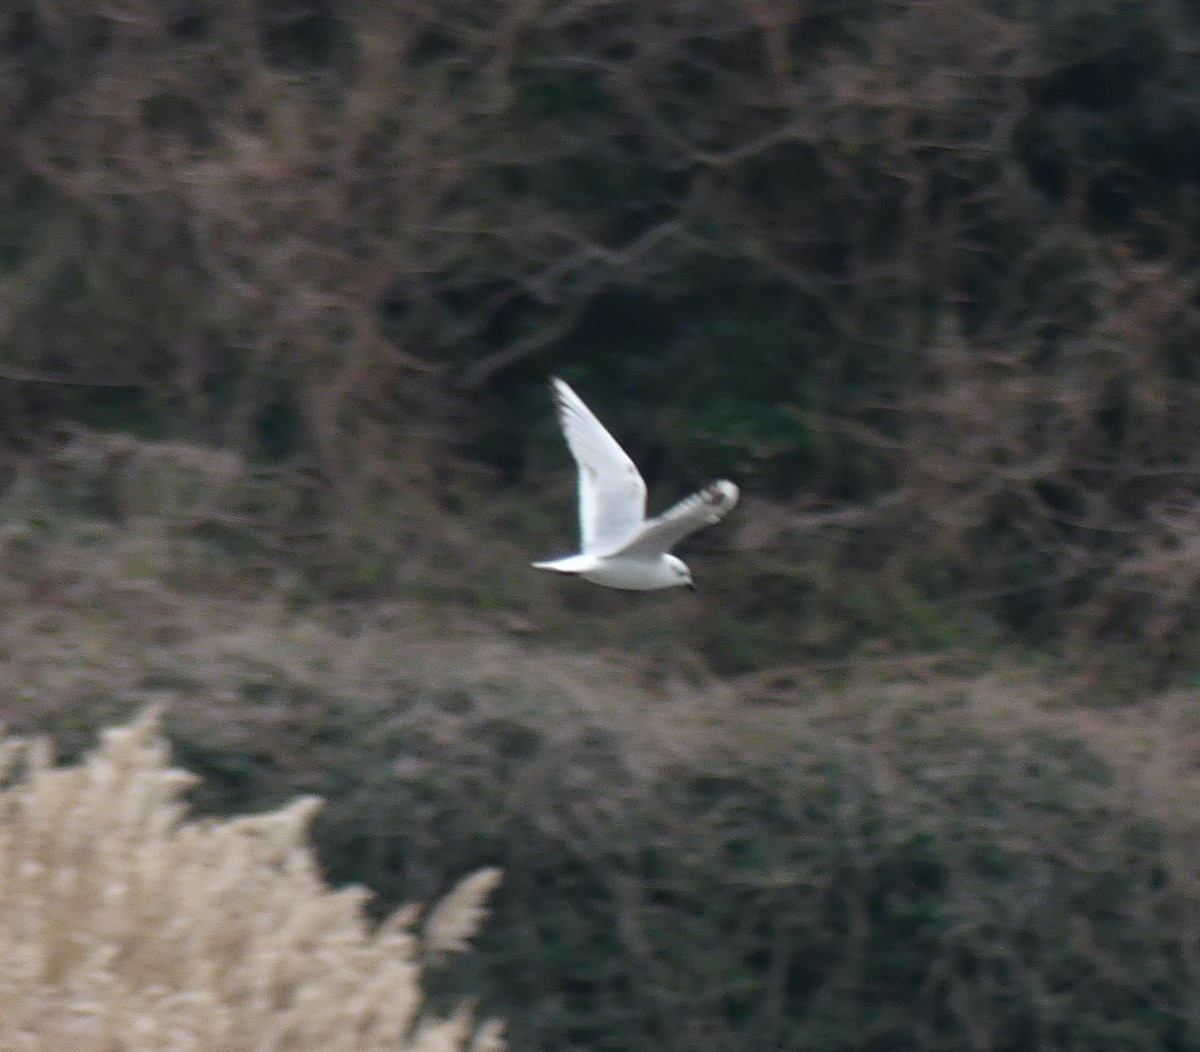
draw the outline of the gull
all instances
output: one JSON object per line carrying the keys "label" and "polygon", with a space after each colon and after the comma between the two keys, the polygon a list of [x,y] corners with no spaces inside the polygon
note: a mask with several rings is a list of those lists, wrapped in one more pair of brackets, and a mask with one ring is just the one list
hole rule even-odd
{"label": "gull", "polygon": [[695,589],[687,564],[669,552],[676,543],[701,528],[718,522],[736,505],[739,494],[736,484],[721,479],[679,502],[657,517],[645,520],[646,485],[632,460],[567,383],[552,377],[551,386],[564,436],[578,468],[581,553],[553,560],[531,563],[534,567],[583,578],[597,584],[618,589],[644,591],[683,585]]}

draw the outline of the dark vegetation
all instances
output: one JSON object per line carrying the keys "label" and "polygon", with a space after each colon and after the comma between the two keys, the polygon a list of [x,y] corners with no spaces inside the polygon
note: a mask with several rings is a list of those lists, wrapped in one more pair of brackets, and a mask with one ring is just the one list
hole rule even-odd
{"label": "dark vegetation", "polygon": [[[315,789],[332,799],[321,830],[332,874],[372,884],[387,900],[428,899],[474,865],[506,868],[477,980],[512,1020],[513,1048],[550,1050],[1200,1049],[1194,759],[1170,765],[1170,790],[1069,724],[1007,719],[880,691],[848,715],[807,718],[806,667],[868,650],[946,650],[981,635],[1062,650],[1126,700],[1154,676],[1187,678],[1200,662],[1200,8],[1184,0],[566,0],[560,3],[308,0],[13,0],[0,7],[0,551],[13,722],[86,733],[105,711],[167,694],[184,758],[210,780],[204,806],[240,808]],[[696,539],[714,571],[703,606],[639,605],[528,581],[523,562],[566,540],[567,466],[542,382],[551,371],[575,381],[667,495],[721,472],[750,495],[730,532]],[[652,641],[629,661],[649,682],[593,682],[586,704],[569,703],[530,644],[504,636],[501,684],[459,670],[450,608],[479,628],[536,610],[563,650],[614,642],[622,630]],[[637,715],[693,678],[699,701],[712,670],[729,677],[730,696],[696,740],[660,742]],[[1161,740],[1196,741],[1181,704]],[[369,655],[363,633],[389,609]]]}
{"label": "dark vegetation", "polygon": [[878,1049],[1200,1050],[1198,833],[1200,722],[1193,691],[1156,692],[1122,704],[1009,665],[985,674],[956,657],[856,660],[849,680],[831,688],[797,670],[719,679],[635,654],[575,653],[561,641],[514,640],[478,619],[457,627],[404,600],[333,602],[298,597],[294,579],[273,577],[145,520],[135,529],[36,516],[21,523],[0,503],[1,717],[14,730],[48,729],[69,753],[91,743],[96,729],[149,702],[166,703],[178,761],[205,777],[193,803],[203,811],[244,812],[316,791],[328,799],[315,829],[330,877],[369,883],[385,908],[445,891],[465,870],[487,862],[506,871],[479,952],[434,987],[449,997],[477,989],[487,1010],[510,1018],[513,1049],[665,1049],[669,1052]]}
{"label": "dark vegetation", "polygon": [[493,692],[428,699],[386,722],[404,766],[395,779],[343,771],[349,790],[326,816],[326,842],[349,872],[384,889],[443,885],[446,867],[499,859],[509,875],[481,951],[513,1022],[516,1048],[760,1052],[865,1049],[1194,1049],[1200,1047],[1200,979],[1189,943],[1200,923],[1194,868],[1175,855],[1181,844],[1132,805],[1108,768],[1078,743],[1024,732],[1031,740],[983,732],[945,712],[903,730],[911,714],[883,704],[891,742],[868,733],[811,731],[791,738],[774,754],[717,747],[695,749],[682,761],[640,770],[621,739],[629,731],[553,714],[514,714]]}
{"label": "dark vegetation", "polygon": [[[554,369],[577,381],[662,481],[689,484],[719,470],[783,508],[744,541],[761,587],[789,580],[819,608],[858,575],[891,609],[930,601],[952,617],[981,615],[1036,639],[1126,635],[1163,663],[1194,660],[1199,562],[1193,558],[1200,435],[1196,355],[1200,156],[1200,14],[1182,0],[732,2],[492,4],[64,0],[49,7],[16,1],[0,12],[0,251],[3,426],[10,449],[30,449],[65,421],[234,449],[281,480],[275,500],[244,509],[238,528],[319,576],[395,586],[394,557],[419,535],[419,505],[461,512],[477,496],[562,463],[541,380]],[[833,573],[813,573],[814,549]]]}

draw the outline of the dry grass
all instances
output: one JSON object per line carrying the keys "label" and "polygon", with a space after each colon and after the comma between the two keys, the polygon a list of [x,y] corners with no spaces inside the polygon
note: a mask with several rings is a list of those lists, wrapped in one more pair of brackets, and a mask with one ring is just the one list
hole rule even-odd
{"label": "dry grass", "polygon": [[[506,893],[478,958],[496,984],[512,983],[502,1010],[531,1048],[592,1047],[586,1038],[567,1039],[571,1017],[596,1022],[614,997],[629,1009],[625,1037],[669,1020],[678,1048],[717,1048],[747,1034],[718,993],[747,967],[787,970],[796,952],[862,963],[817,976],[837,1004],[858,1005],[880,946],[929,979],[933,1002],[945,982],[958,985],[954,1027],[976,1018],[972,996],[1007,1014],[1007,990],[979,993],[963,960],[1025,955],[1021,983],[1049,992],[1061,974],[1089,977],[1065,1012],[1090,1012],[1116,995],[1079,962],[1114,953],[1089,896],[1118,911],[1147,961],[1172,950],[1170,912],[1200,898],[1192,866],[1200,727],[1187,691],[1111,702],[1089,682],[994,651],[905,658],[884,653],[822,670],[806,665],[717,680],[696,655],[686,620],[660,619],[656,647],[622,653],[607,632],[610,596],[531,626],[506,627],[523,609],[404,598],[347,603],[320,599],[287,574],[238,560],[148,515],[108,524],[10,520],[0,548],[6,621],[0,647],[1,717],[20,730],[49,729],[71,754],[90,744],[95,730],[149,702],[161,703],[181,755],[210,773],[196,803],[236,811],[318,791],[331,797],[316,831],[335,874],[369,882],[393,902],[436,895],[453,875],[498,861],[506,867]],[[910,880],[961,919],[962,928],[939,935],[940,904],[929,901],[926,941],[911,949],[886,918],[844,931],[823,912],[831,901],[868,916],[875,898],[904,900]],[[744,1003],[776,1027],[792,1021],[818,1032],[819,1012],[749,986]],[[1168,881],[1158,890],[1127,851],[1147,819],[1169,831],[1146,864]],[[937,861],[966,882],[930,891],[918,866],[926,835]],[[1061,869],[1072,890],[1020,912],[1049,869]],[[975,870],[994,842],[1013,854],[1011,880]],[[421,930],[449,948],[465,933],[435,910]],[[1089,928],[1043,934],[1067,906],[1084,910]],[[1135,891],[1110,903],[1103,873],[1119,874]],[[1145,984],[1121,971],[1110,989],[1134,998]],[[764,852],[761,866],[732,865],[725,850]],[[610,985],[588,980],[592,966],[613,970]],[[769,933],[806,932],[805,949]],[[645,977],[636,995],[621,986],[625,974]],[[904,1012],[934,1011],[917,994]],[[687,1029],[703,1020],[725,1039]],[[856,1008],[866,1030],[880,1021]]]}
{"label": "dry grass", "polygon": [[[921,656],[858,653],[849,661],[779,667],[719,680],[708,671],[700,626],[710,613],[687,598],[653,607],[598,590],[562,589],[525,570],[524,553],[489,544],[477,566],[413,565],[409,587],[394,597],[344,603],[324,597],[272,561],[231,555],[189,527],[195,522],[158,499],[135,507],[122,502],[118,523],[65,517],[36,481],[26,478],[0,504],[0,597],[7,613],[0,643],[0,674],[10,689],[0,703],[0,717],[19,730],[52,730],[70,752],[79,749],[99,726],[149,703],[167,703],[175,730],[236,745],[293,729],[333,698],[369,714],[384,711],[417,694],[476,687],[552,701],[621,734],[650,757],[682,757],[724,741],[733,753],[791,739],[797,727],[826,725],[885,744],[890,731],[879,720],[952,713],[955,719],[1080,735],[1120,768],[1173,796],[1193,785],[1192,755],[1200,748],[1200,722],[1190,719],[1187,691],[1107,699],[1093,677],[1016,661],[989,647]],[[468,581],[473,573],[505,580],[492,603],[483,603]],[[161,447],[136,443],[135,462],[163,460]],[[181,492],[175,463],[159,480],[159,491]],[[211,501],[211,488],[187,489],[192,503]]]}
{"label": "dry grass", "polygon": [[303,798],[274,813],[224,821],[185,821],[180,796],[195,778],[169,767],[156,716],[147,713],[126,728],[105,731],[102,746],[75,767],[54,768],[46,744],[7,739],[0,746],[5,784],[0,800],[0,1045],[7,1049],[254,1050],[500,1050],[498,1023],[476,1029],[465,1007],[447,1020],[422,1014],[421,959],[464,949],[482,921],[484,900],[498,881],[498,871],[486,870],[466,879],[431,912],[420,938],[411,931],[417,911],[406,909],[372,932],[362,908],[367,892],[357,888],[329,891],[306,842],[306,828],[319,801]]}

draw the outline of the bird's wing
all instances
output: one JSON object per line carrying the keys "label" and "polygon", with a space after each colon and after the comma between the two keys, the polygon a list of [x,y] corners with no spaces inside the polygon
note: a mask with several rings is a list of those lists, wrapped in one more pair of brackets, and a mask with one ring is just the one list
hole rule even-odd
{"label": "bird's wing", "polygon": [[683,538],[704,527],[718,522],[736,505],[739,495],[738,486],[727,480],[721,480],[711,484],[698,492],[680,501],[660,515],[646,522],[640,531],[616,551],[609,554],[656,556],[667,552]]}
{"label": "bird's wing", "polygon": [[593,553],[611,549],[623,542],[643,525],[645,510],[646,486],[634,463],[595,416],[569,386],[559,378],[553,378],[551,384],[563,433],[578,466],[580,527],[582,553]]}

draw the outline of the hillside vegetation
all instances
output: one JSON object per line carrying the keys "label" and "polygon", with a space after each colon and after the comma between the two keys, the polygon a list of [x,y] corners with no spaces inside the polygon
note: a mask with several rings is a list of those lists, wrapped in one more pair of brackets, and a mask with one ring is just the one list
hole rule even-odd
{"label": "hillside vegetation", "polygon": [[[717,680],[673,655],[567,644],[404,601],[296,602],[295,581],[248,574],[246,566],[141,527],[7,533],[0,549],[5,627],[0,656],[0,715],[14,727],[50,729],[69,756],[91,746],[96,729],[148,703],[163,704],[178,763],[204,776],[190,798],[202,811],[240,814],[315,793],[328,798],[312,829],[328,879],[371,886],[381,911],[441,896],[463,873],[499,866],[505,874],[474,952],[426,981],[435,1014],[469,993],[485,1015],[506,1018],[511,1047],[546,1052],[616,1048],[653,1052],[840,1052],[884,1047],[903,1050],[1200,1050],[1198,833],[1200,723],[1192,691],[1158,692],[1119,706],[1090,686],[994,654],[987,670],[968,656],[862,658],[832,683],[803,668]],[[108,817],[84,826],[125,821],[103,793],[81,785],[78,798]],[[159,953],[155,923],[126,933],[137,953]],[[312,959],[305,975],[322,984],[337,963]],[[51,895],[55,888],[35,881],[28,894]]]}
{"label": "hillside vegetation", "polygon": [[778,658],[787,635],[772,610],[872,630],[872,622],[983,617],[1035,638],[1132,637],[1155,663],[1195,663],[1198,419],[1196,294],[1200,12],[1185,1],[822,0],[795,6],[761,0],[517,3],[184,0],[160,4],[64,0],[51,6],[12,2],[0,15],[0,262],[0,384],[9,449],[34,449],[72,423],[236,451],[275,486],[244,498],[214,529],[296,559],[306,573],[356,588],[404,583],[405,557],[451,517],[527,539],[550,537],[529,515],[473,520],[515,481],[534,487],[564,466],[541,381],[553,369],[576,381],[669,492],[721,472],[770,505],[745,510],[745,579],[727,593],[739,621],[770,625],[718,662],[740,669]]}
{"label": "hillside vegetation", "polygon": [[[224,819],[316,794],[329,801],[312,825],[324,878],[372,887],[381,929],[359,917],[360,895],[325,892],[307,855],[290,874],[335,914],[334,949],[296,965],[329,1012],[402,1008],[362,975],[399,936],[389,910],[440,896],[467,872],[505,873],[477,950],[421,971],[433,1043],[467,1041],[463,994],[527,1052],[1200,1052],[1196,669],[1200,666],[1200,312],[1200,7],[1188,0],[471,0],[13,0],[0,8],[0,714],[15,734],[50,731],[72,761],[108,726],[156,703],[179,763],[202,777],[189,802],[215,818],[182,824],[175,794],[154,827],[201,844],[284,835],[294,861],[305,804],[264,819]],[[644,466],[657,507],[714,475],[736,478],[746,497],[734,516],[686,545],[701,593],[630,597],[534,573],[527,564],[573,543],[574,479],[543,380],[567,377]],[[52,959],[26,922],[56,889],[26,874],[19,908],[0,915],[0,951],[69,964],[57,986],[0,968],[0,991],[99,1041],[123,1018],[95,1007],[140,1005],[183,1046],[233,1017],[206,1012],[271,953],[250,940],[232,972],[141,982],[164,958],[159,898],[120,929],[57,926]],[[136,799],[84,822],[111,779],[79,789],[66,831],[137,817]],[[107,893],[74,868],[61,885],[79,896]],[[0,786],[10,818],[23,791],[17,768]],[[144,723],[100,747],[153,737]],[[278,938],[297,932],[266,908]]]}

